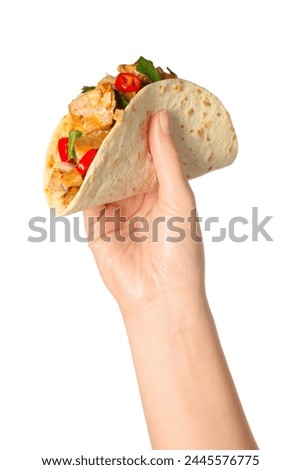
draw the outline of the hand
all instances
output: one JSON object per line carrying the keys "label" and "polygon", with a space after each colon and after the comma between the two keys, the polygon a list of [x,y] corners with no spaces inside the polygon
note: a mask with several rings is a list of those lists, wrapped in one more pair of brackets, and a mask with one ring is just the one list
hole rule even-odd
{"label": "hand", "polygon": [[[146,307],[148,303],[160,297],[175,295],[190,298],[192,291],[204,292],[204,259],[202,243],[200,241],[200,229],[196,220],[195,201],[169,130],[168,114],[162,110],[156,114],[151,121],[149,137],[149,146],[158,177],[158,188],[149,193],[135,196],[113,203],[86,210],[84,214],[87,232],[93,227],[94,237],[90,245],[103,280],[118,302],[125,316]],[[134,232],[130,219],[140,216],[144,218],[144,224],[149,225],[149,231],[142,233]],[[182,241],[167,241],[169,236],[173,239],[180,238],[180,234],[168,226],[168,221],[181,229]],[[118,224],[116,215],[120,209],[119,215],[127,219]],[[115,216],[115,222],[104,222],[106,218]],[[144,241],[137,241],[139,236],[145,237]],[[172,217],[181,218],[171,221]],[[194,241],[190,233],[194,233]]]}
{"label": "hand", "polygon": [[[256,449],[257,445],[252,435],[244,414],[221,348],[212,316],[205,296],[204,279],[204,259],[202,243],[191,237],[192,228],[200,238],[200,229],[196,221],[195,200],[184,173],[180,160],[168,129],[168,117],[166,112],[159,112],[153,117],[150,128],[149,145],[158,178],[158,188],[149,193],[85,211],[86,228],[93,226],[95,235],[90,244],[100,272],[106,284],[117,300],[123,313],[151,442],[153,449]],[[144,241],[135,241],[131,220],[138,216],[144,218],[150,226]],[[171,229],[170,222],[173,217],[183,217],[179,224],[184,234],[178,242],[167,241],[169,236],[175,238],[175,233]],[[104,217],[113,216],[116,209],[120,209],[120,215],[127,218],[117,226],[112,222],[104,225]],[[161,216],[157,241],[153,241],[156,234],[156,221]],[[125,237],[123,242],[118,240],[121,236]],[[112,241],[105,241],[109,235]]]}

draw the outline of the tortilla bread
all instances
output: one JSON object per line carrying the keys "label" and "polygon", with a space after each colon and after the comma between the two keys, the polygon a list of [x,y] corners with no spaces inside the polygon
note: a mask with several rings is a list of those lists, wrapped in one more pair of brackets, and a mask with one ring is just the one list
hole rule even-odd
{"label": "tortilla bread", "polygon": [[122,121],[116,123],[102,144],[85,177],[79,191],[66,208],[63,204],[60,193],[51,191],[47,186],[55,163],[60,161],[57,146],[58,139],[69,134],[71,118],[68,114],[61,120],[52,138],[47,152],[44,177],[44,186],[49,205],[55,208],[57,215],[67,215],[84,209],[119,200],[137,194],[151,191],[157,186],[156,173],[148,147],[148,134],[150,118],[157,110],[166,110],[169,114],[171,132],[183,164],[187,178],[191,179],[231,164],[237,155],[238,147],[236,135],[229,114],[219,99],[207,90],[190,82],[179,79],[168,79],[153,83],[143,88],[130,102],[124,112]]}

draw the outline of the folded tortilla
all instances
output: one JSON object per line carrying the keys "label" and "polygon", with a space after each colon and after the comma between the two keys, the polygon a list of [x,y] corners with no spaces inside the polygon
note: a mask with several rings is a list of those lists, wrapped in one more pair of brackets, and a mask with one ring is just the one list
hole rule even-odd
{"label": "folded tortilla", "polygon": [[131,100],[124,112],[122,121],[116,123],[101,145],[96,156],[90,166],[79,191],[66,207],[61,194],[50,189],[48,185],[53,169],[60,160],[57,147],[58,140],[68,134],[71,126],[71,118],[69,114],[62,119],[52,138],[47,152],[44,177],[44,186],[49,205],[55,208],[57,215],[67,215],[88,208],[111,202],[153,190],[158,183],[155,170],[148,146],[148,135],[150,119],[157,110],[166,110],[169,114],[171,132],[183,164],[187,178],[191,179],[231,164],[237,155],[238,148],[236,135],[229,114],[219,99],[207,90],[190,82],[179,79],[166,79],[146,86]]}

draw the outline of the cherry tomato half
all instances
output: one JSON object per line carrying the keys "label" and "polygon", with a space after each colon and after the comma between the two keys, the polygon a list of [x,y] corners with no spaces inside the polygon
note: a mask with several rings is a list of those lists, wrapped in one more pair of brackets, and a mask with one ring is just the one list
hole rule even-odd
{"label": "cherry tomato half", "polygon": [[133,74],[129,73],[121,73],[116,77],[115,84],[115,88],[119,91],[125,93],[138,92],[141,87],[141,82],[140,78]]}

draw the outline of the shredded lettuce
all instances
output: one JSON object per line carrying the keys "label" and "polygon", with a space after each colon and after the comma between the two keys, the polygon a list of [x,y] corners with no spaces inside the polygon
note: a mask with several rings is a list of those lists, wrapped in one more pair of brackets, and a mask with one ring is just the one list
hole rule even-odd
{"label": "shredded lettuce", "polygon": [[152,61],[148,60],[141,56],[138,60],[137,70],[142,73],[148,76],[151,81],[153,82],[161,80],[161,78]]}
{"label": "shredded lettuce", "polygon": [[76,139],[82,135],[82,132],[77,130],[72,130],[69,132],[68,149],[68,160],[73,162],[76,163],[76,155],[74,147],[74,143],[75,139]]}

